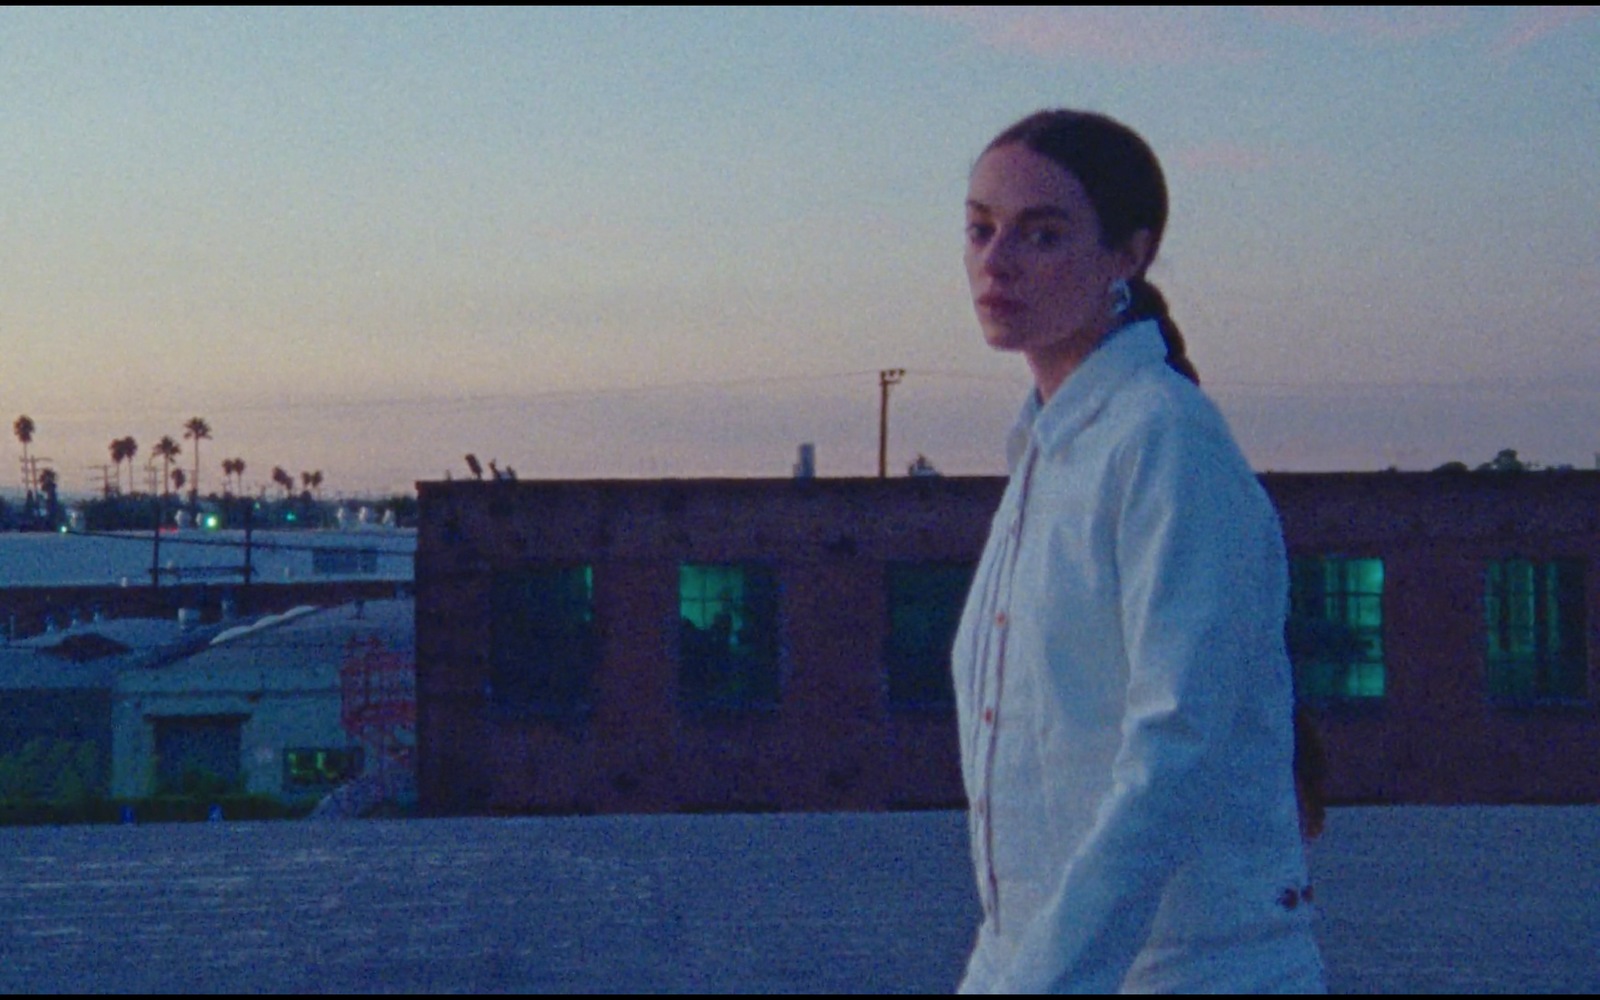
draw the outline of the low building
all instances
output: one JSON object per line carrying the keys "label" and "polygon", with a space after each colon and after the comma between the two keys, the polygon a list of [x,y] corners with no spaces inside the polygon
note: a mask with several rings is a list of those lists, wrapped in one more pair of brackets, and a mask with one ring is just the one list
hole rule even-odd
{"label": "low building", "polygon": [[270,584],[381,581],[408,585],[412,575],[416,533],[410,529],[370,525],[321,530],[264,529],[248,533],[237,529],[169,528],[158,532],[0,532],[0,588],[30,588],[104,586],[136,587],[151,583],[153,575],[162,585],[240,585],[247,565],[253,583]]}
{"label": "low building", "polygon": [[0,756],[19,753],[38,740],[91,754],[96,778],[90,794],[128,800],[166,792],[209,793],[236,790],[293,803],[319,800],[340,786],[364,778],[363,803],[413,795],[414,632],[411,600],[374,600],[324,608],[303,606],[281,613],[204,625],[192,614],[161,619],[88,619],[0,647]]}
{"label": "low building", "polygon": [[[182,788],[200,778],[240,785],[244,791],[292,802],[320,799],[341,784],[366,776],[389,778],[399,791],[409,785],[414,631],[410,601],[368,601],[324,609],[306,606],[216,631],[203,646],[149,667],[118,672],[113,717],[113,797],[135,798],[159,789]],[[375,705],[394,710],[388,719],[376,718]]]}
{"label": "low building", "polygon": [[[908,479],[423,483],[417,563],[418,777],[422,806],[433,813],[872,809],[958,805],[961,799],[948,664],[949,639],[1004,481],[993,477]],[[1262,478],[1281,513],[1292,559],[1291,634],[1301,695],[1322,723],[1332,762],[1331,792],[1337,801],[1428,802],[1591,801],[1600,798],[1591,580],[1600,557],[1600,473],[1268,475]]]}

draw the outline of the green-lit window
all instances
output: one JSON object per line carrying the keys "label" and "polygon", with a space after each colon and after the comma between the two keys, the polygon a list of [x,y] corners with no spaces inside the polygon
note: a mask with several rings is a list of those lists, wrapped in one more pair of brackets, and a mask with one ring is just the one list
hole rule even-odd
{"label": "green-lit window", "polygon": [[540,715],[561,715],[581,712],[589,708],[591,675],[598,653],[593,610],[593,574],[589,566],[556,566],[498,574],[491,587],[491,657],[490,702],[497,709]]}
{"label": "green-lit window", "polygon": [[974,571],[972,563],[891,563],[886,567],[889,625],[884,654],[890,704],[896,708],[952,709],[954,697],[950,663],[951,648]]}
{"label": "green-lit window", "polygon": [[1291,567],[1291,611],[1288,629],[1288,643],[1295,670],[1297,696],[1303,700],[1374,699],[1384,696],[1383,599],[1384,566],[1380,559],[1318,557],[1295,559]]}
{"label": "green-lit window", "polygon": [[359,776],[363,770],[364,756],[361,747],[338,748],[297,748],[284,750],[284,787],[289,788],[320,788],[339,784]]}
{"label": "green-lit window", "polygon": [[682,564],[679,576],[679,691],[685,706],[700,709],[738,709],[771,707],[778,702],[780,683],[777,588],[771,567],[752,564]]}
{"label": "green-lit window", "polygon": [[1576,701],[1588,697],[1587,671],[1585,568],[1580,560],[1509,560],[1490,563],[1485,574],[1488,687],[1491,698],[1510,701]]}

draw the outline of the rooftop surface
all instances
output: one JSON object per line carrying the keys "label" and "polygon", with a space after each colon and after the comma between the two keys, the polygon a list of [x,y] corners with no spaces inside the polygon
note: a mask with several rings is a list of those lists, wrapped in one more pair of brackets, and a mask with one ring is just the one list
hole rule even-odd
{"label": "rooftop surface", "polygon": [[[702,991],[725,992],[948,992],[958,978],[977,914],[960,813],[902,813],[235,823],[0,830],[0,990],[7,992],[373,992]],[[1320,909],[1319,932],[1333,992],[1593,992],[1600,988],[1600,806],[1577,807],[1348,808],[1332,811],[1327,834],[1313,852]]]}
{"label": "rooftop surface", "polygon": [[[257,530],[252,535],[251,562],[257,582],[271,583],[334,579],[412,579],[416,534],[414,530],[367,526],[345,530]],[[0,587],[140,585],[149,583],[153,552],[150,532],[59,533],[47,532],[0,532]],[[158,562],[169,571],[166,582],[192,580],[219,583],[237,582],[244,557],[244,531],[189,529],[163,531]],[[313,559],[314,550],[372,551],[374,561],[370,569],[339,565],[337,560],[320,570]]]}

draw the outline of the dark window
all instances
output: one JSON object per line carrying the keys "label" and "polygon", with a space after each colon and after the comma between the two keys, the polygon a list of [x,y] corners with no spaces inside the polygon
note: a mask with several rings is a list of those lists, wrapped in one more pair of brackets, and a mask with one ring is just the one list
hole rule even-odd
{"label": "dark window", "polygon": [[1291,568],[1291,609],[1287,639],[1295,670],[1297,696],[1304,700],[1378,699],[1386,693],[1383,639],[1383,600],[1384,566],[1380,559],[1319,557],[1294,559]]}
{"label": "dark window", "polygon": [[241,735],[244,716],[172,716],[153,719],[156,755],[156,775],[158,792],[177,794],[211,795],[237,791],[243,788],[241,768]]}
{"label": "dark window", "polygon": [[363,769],[364,755],[361,747],[340,748],[297,748],[284,750],[284,785],[286,789],[325,788],[359,777]]}
{"label": "dark window", "polygon": [[975,568],[971,563],[929,563],[891,563],[887,568],[889,627],[884,656],[890,703],[894,707],[947,709],[954,706],[954,694],[951,673],[951,649]]}
{"label": "dark window", "polygon": [[735,709],[771,707],[778,702],[780,683],[778,608],[777,588],[771,567],[747,564],[734,565],[682,564],[679,579],[679,690],[685,706],[703,709]]}
{"label": "dark window", "polygon": [[317,548],[312,550],[313,572],[318,575],[375,575],[378,571],[378,554],[376,550],[368,549]]}
{"label": "dark window", "polygon": [[586,566],[540,568],[498,575],[492,586],[491,662],[490,701],[495,707],[513,712],[546,715],[563,715],[584,712],[590,705],[590,677],[598,654],[592,599],[592,569]]}
{"label": "dark window", "polygon": [[1485,576],[1488,686],[1492,699],[1527,702],[1584,700],[1588,692],[1587,674],[1585,568],[1580,560],[1508,560],[1489,563]]}

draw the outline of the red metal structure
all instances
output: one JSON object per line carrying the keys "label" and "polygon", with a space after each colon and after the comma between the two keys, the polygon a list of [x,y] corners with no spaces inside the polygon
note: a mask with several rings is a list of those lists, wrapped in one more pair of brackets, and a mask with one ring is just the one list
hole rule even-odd
{"label": "red metal structure", "polygon": [[377,638],[372,636],[350,640],[340,670],[341,692],[341,725],[362,748],[367,758],[366,780],[377,784],[387,799],[400,792],[399,785],[409,781],[414,772],[416,702],[414,665],[410,657],[389,649]]}

